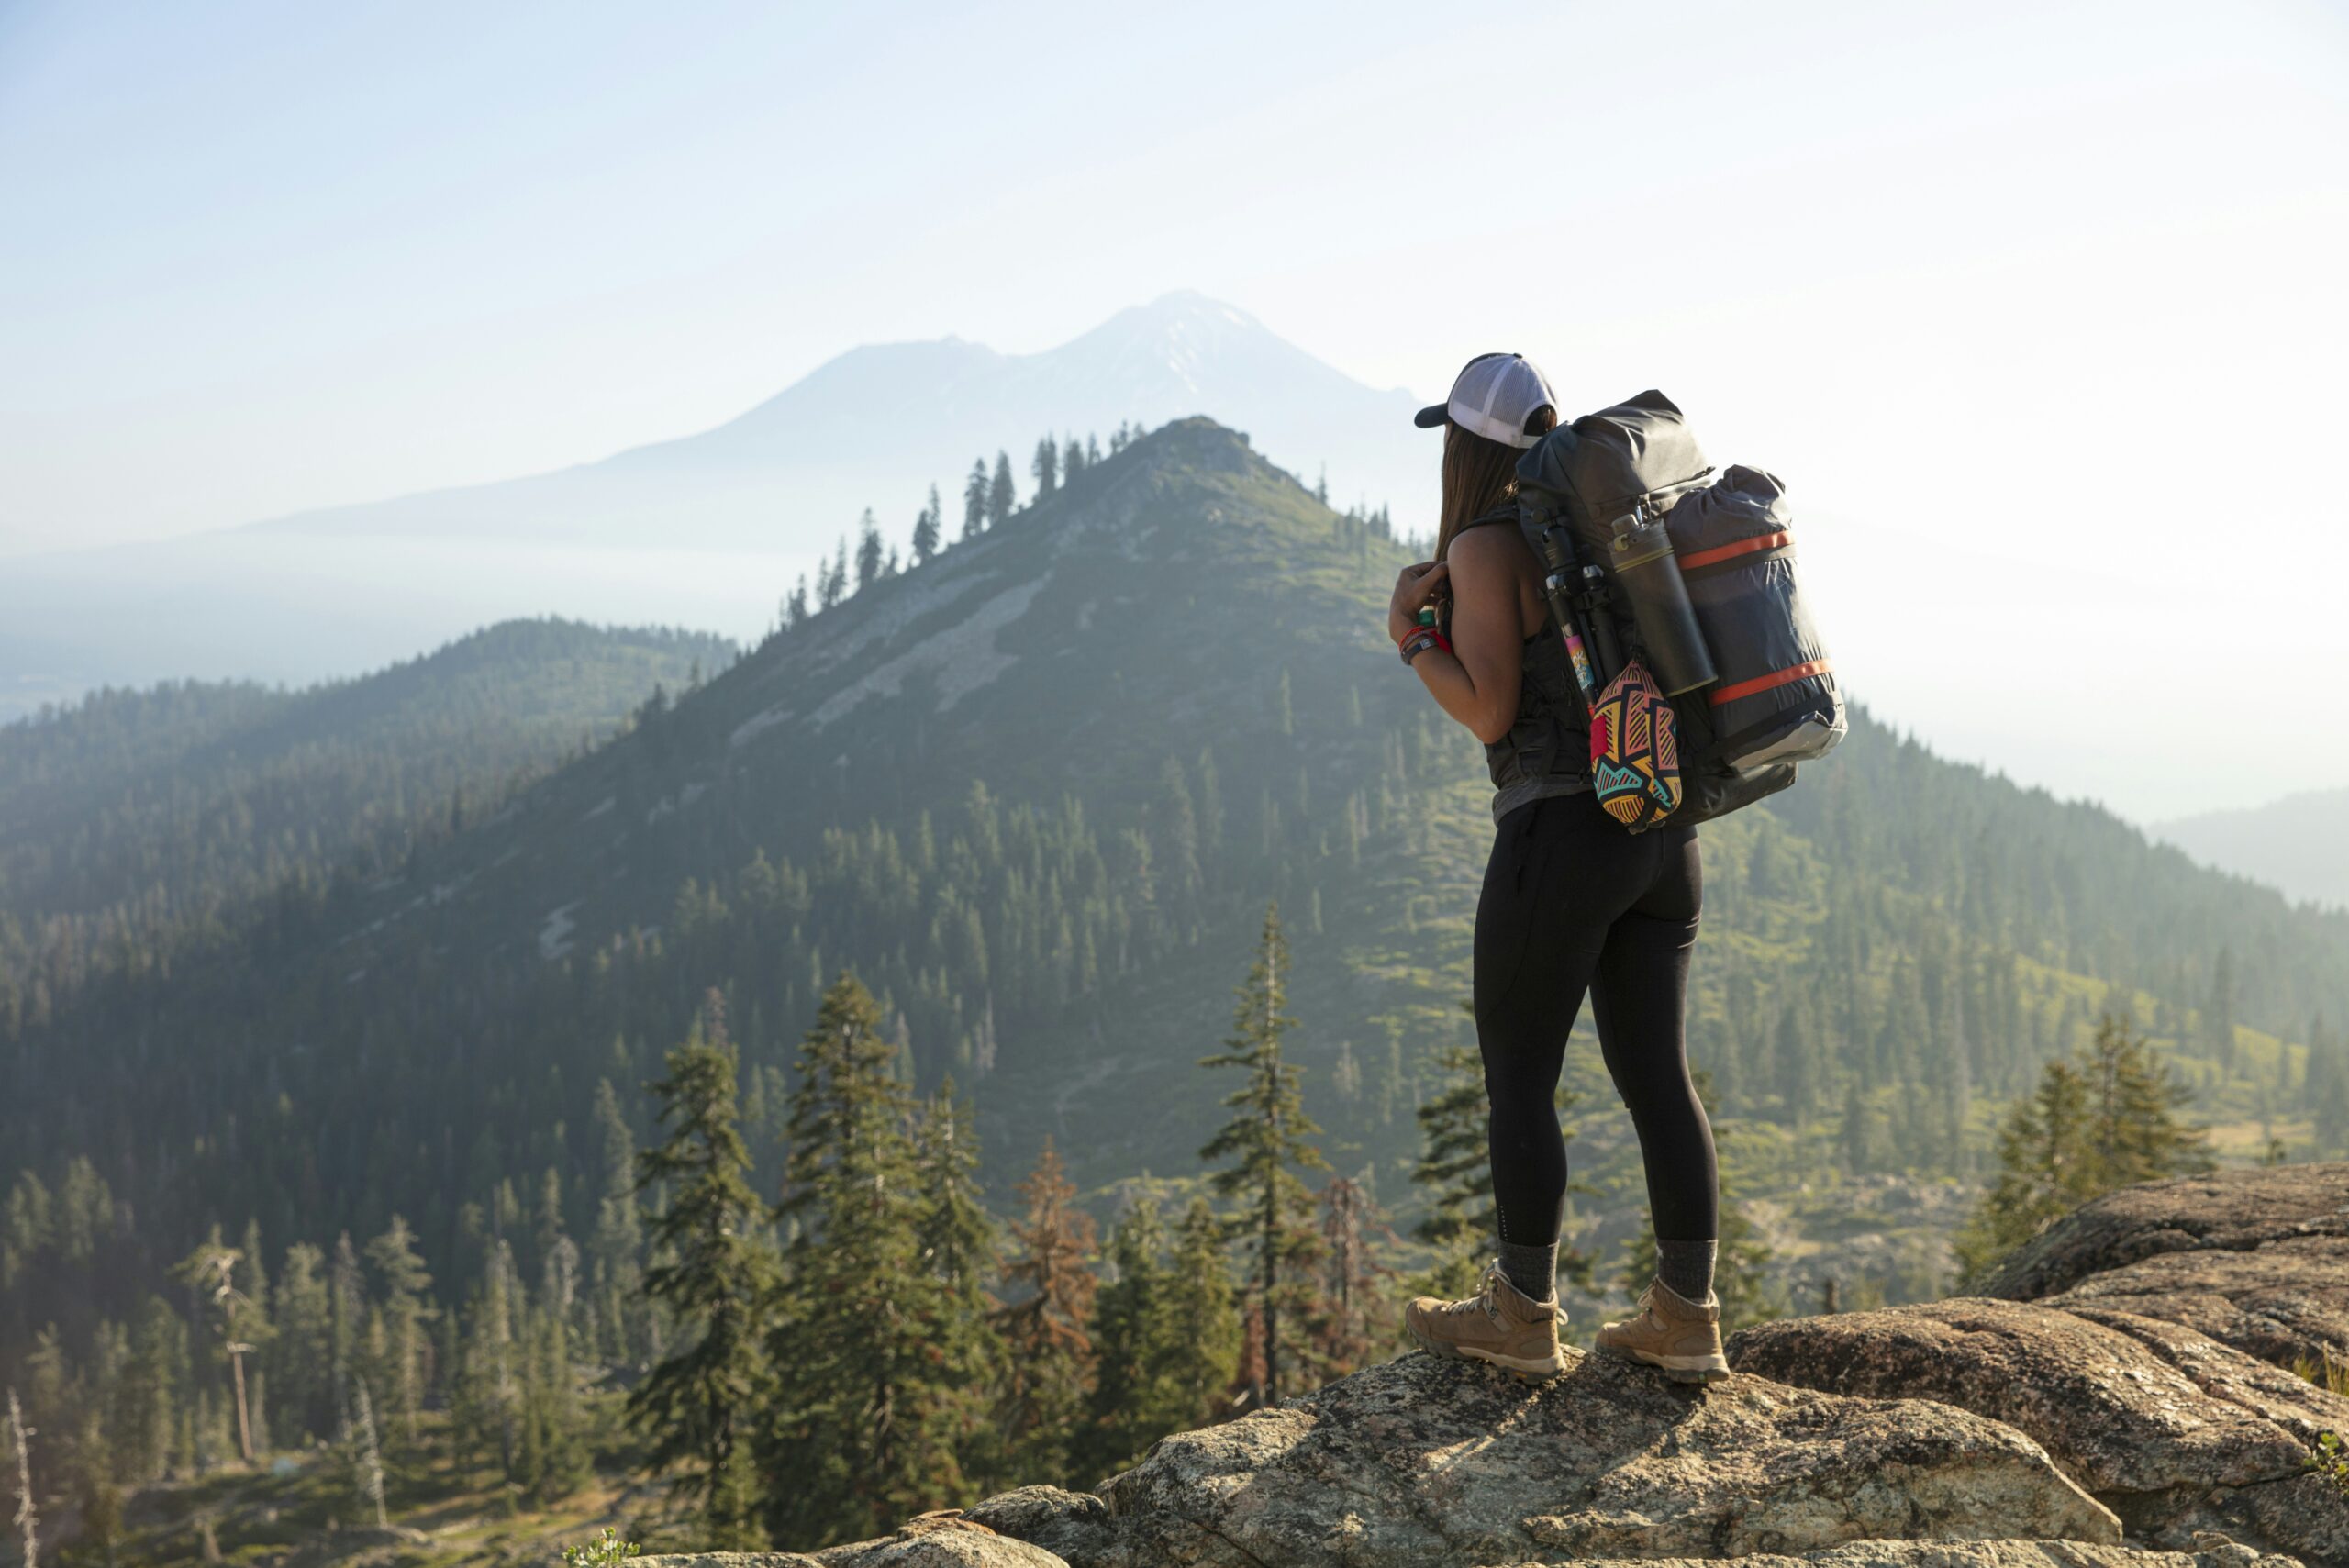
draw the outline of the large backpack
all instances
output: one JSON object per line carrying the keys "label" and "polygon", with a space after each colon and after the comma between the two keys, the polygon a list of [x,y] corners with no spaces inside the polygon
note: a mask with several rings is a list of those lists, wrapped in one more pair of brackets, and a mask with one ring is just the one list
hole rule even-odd
{"label": "large backpack", "polygon": [[[1673,698],[1684,796],[1666,821],[1689,825],[1725,814],[1791,785],[1798,762],[1821,757],[1842,740],[1847,722],[1842,696],[1798,589],[1789,513],[1781,482],[1765,472],[1735,464],[1716,476],[1675,404],[1653,390],[1551,430],[1519,465],[1519,522],[1538,560],[1542,530],[1563,520],[1581,561],[1607,567],[1615,520],[1641,508],[1664,518],[1684,584],[1720,678]],[[1620,589],[1613,594],[1617,640],[1636,655],[1638,633]]]}

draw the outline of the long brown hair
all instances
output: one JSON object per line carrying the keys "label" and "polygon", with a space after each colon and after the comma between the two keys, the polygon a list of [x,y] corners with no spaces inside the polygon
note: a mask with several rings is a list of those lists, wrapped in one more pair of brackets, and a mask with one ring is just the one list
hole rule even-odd
{"label": "long brown hair", "polygon": [[[1447,420],[1442,471],[1442,506],[1434,560],[1446,560],[1449,546],[1463,526],[1509,500],[1516,491],[1516,467],[1524,451],[1475,433]],[[1542,407],[1530,419],[1531,433],[1543,433],[1555,426],[1555,411]]]}

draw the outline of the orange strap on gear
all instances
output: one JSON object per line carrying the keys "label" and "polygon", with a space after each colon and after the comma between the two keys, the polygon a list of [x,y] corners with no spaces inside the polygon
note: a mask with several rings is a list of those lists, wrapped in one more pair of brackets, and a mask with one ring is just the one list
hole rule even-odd
{"label": "orange strap on gear", "polygon": [[1813,676],[1831,673],[1831,661],[1820,659],[1791,666],[1714,691],[1709,697],[1709,706],[1716,707]]}
{"label": "orange strap on gear", "polygon": [[1683,573],[1749,554],[1787,546],[1791,542],[1790,532],[1781,531],[1748,539],[1676,558],[1678,566]]}

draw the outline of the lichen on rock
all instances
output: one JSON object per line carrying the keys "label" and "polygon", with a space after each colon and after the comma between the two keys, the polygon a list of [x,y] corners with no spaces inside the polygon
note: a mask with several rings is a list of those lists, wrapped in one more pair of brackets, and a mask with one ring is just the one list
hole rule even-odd
{"label": "lichen on rock", "polygon": [[[2270,1548],[2335,1561],[2349,1538],[2349,1504],[2306,1474],[2307,1445],[2320,1430],[2349,1429],[2349,1402],[2181,1326],[2115,1312],[2087,1318],[2044,1304],[1961,1298],[1876,1311],[1778,1321],[1742,1330],[1729,1345],[1733,1366],[1799,1385],[1850,1395],[1904,1393],[1953,1404],[2013,1426],[2039,1442],[2063,1469],[2123,1518],[2132,1539],[2160,1546],[2182,1546],[2199,1530],[2217,1524]],[[2282,1510],[2262,1495],[2280,1489],[2295,1502]]]}
{"label": "lichen on rock", "polygon": [[1414,1354],[1339,1381],[1283,1408],[1163,1440],[1144,1462],[1102,1489],[1118,1529],[1092,1561],[1109,1568],[1197,1564],[1344,1564],[1348,1568],[1515,1562],[1550,1556],[1726,1556],[1813,1550],[1863,1538],[2039,1536],[2114,1543],[2121,1525],[2017,1431],[1963,1410],[1920,1401],[1841,1398],[1744,1377],[1698,1393],[1670,1384],[1645,1367],[1572,1352],[1564,1376],[1534,1387],[1491,1370]]}

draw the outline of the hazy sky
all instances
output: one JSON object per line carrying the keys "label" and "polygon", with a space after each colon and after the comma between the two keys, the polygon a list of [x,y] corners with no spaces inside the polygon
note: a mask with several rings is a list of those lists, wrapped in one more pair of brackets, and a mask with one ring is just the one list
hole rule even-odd
{"label": "hazy sky", "polygon": [[1368,383],[1437,395],[1468,353],[1509,345],[1542,360],[1571,411],[1661,384],[1689,410],[1716,460],[1758,462],[1789,478],[1834,644],[1862,694],[1946,750],[2149,816],[2349,781],[2349,731],[2306,723],[2305,685],[2348,664],[2349,512],[2332,471],[2349,414],[2349,12],[2311,4],[1546,6],[1470,22],[1423,6],[996,6],[522,4],[103,6],[0,2],[0,555],[225,527],[295,509],[540,471],[719,423],[855,343],[958,334],[1013,351],[1044,349],[1172,288],[1200,289]]}
{"label": "hazy sky", "polygon": [[[1012,350],[1043,348],[1170,287],[1204,289],[1369,383],[1437,391],[1464,353],[1507,342],[1542,358],[1569,402],[1595,404],[1654,382],[1784,471],[1841,476],[1854,493],[1910,482],[1920,424],[1955,468],[1984,444],[2026,447],[2110,498],[2098,541],[2170,502],[2163,472],[2195,451],[2176,506],[2263,505],[2337,445],[2349,214],[2349,33],[2337,8],[2308,5],[1542,6],[1469,26],[1422,6],[928,6],[252,4],[89,6],[17,0],[0,16],[0,552],[152,536],[569,462],[720,421],[855,342],[956,333]],[[2262,522],[2332,531],[2341,508],[2329,495]]]}

